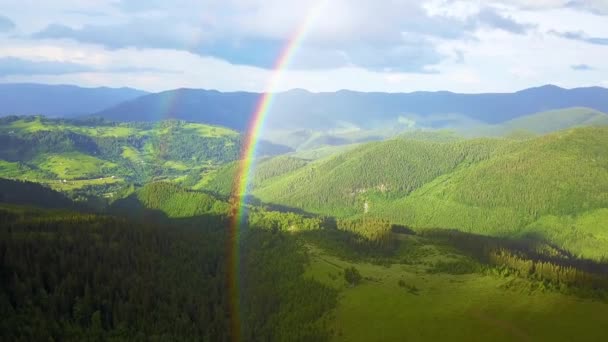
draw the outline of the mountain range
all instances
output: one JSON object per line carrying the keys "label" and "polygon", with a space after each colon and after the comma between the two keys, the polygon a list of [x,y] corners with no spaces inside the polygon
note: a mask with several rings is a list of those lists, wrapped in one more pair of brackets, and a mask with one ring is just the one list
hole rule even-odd
{"label": "mountain range", "polygon": [[0,84],[0,116],[15,115],[43,115],[53,117],[73,117],[90,114],[149,93],[144,91],[130,88],[109,88],[105,87],[95,88],[86,88],[70,85],[51,85],[23,83],[19,84]]}
{"label": "mountain range", "polygon": [[[445,128],[478,126],[482,124],[497,124],[535,113],[574,107],[584,107],[608,113],[608,89],[597,87],[566,89],[550,85],[509,93],[461,94],[444,91],[436,92],[392,93],[367,93],[344,90],[334,92],[314,93],[299,89],[276,94],[271,111],[267,117],[265,126],[271,130],[320,130],[338,132],[369,129]],[[0,115],[21,114],[40,114],[50,116],[63,116],[92,115],[115,121],[141,121],[154,122],[171,118],[222,126],[241,131],[245,130],[262,94],[249,92],[221,92],[214,90],[190,89],[178,89],[157,93],[149,93],[128,88],[82,88],[71,86],[20,84],[0,84],[0,100],[3,104]]]}

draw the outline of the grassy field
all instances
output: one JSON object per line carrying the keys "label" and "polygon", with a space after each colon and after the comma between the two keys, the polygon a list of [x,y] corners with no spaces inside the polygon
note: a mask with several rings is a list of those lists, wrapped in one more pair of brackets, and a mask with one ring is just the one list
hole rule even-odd
{"label": "grassy field", "polygon": [[238,136],[237,132],[227,128],[219,126],[215,126],[199,124],[195,123],[188,123],[184,125],[184,129],[189,129],[197,131],[200,135],[210,137],[234,136],[232,137]]}
{"label": "grassy field", "polygon": [[189,166],[183,163],[184,162],[174,161],[168,161],[164,163],[163,166],[165,168],[171,169],[179,171],[184,171],[189,170]]}
{"label": "grassy field", "polygon": [[95,137],[126,137],[135,133],[137,129],[123,125],[97,126],[98,127],[84,126],[79,126],[64,124],[51,124],[43,121],[42,117],[37,117],[32,120],[27,120],[23,119],[14,121],[9,125],[4,128],[13,131],[19,131],[27,133],[31,133],[43,131],[71,131]]}
{"label": "grassy field", "polygon": [[36,163],[41,170],[56,175],[57,178],[62,179],[71,180],[79,178],[92,178],[94,177],[103,178],[112,176],[111,171],[118,166],[114,163],[99,159],[85,154],[74,152],[60,154],[49,154],[40,156],[37,160]]}
{"label": "grassy field", "polygon": [[81,180],[66,180],[66,182],[55,180],[40,180],[40,183],[44,184],[57,191],[70,191],[82,189],[86,187],[94,187],[107,185],[124,183],[124,179],[115,177],[104,177],[106,178],[101,178]]}
{"label": "grassy field", "polygon": [[[431,272],[436,262],[453,260],[463,257],[440,247],[426,244],[417,237],[412,237],[402,250],[402,263],[383,265],[350,262],[329,254],[315,246],[309,245],[312,261],[308,271],[308,275],[340,290],[340,300],[333,317],[334,341],[600,341],[605,339],[605,327],[608,322],[608,303],[583,299],[544,289],[539,283],[512,277],[489,273],[451,274]],[[351,287],[344,281],[343,270],[352,266],[357,267],[364,279],[359,285]]]}
{"label": "grassy field", "polygon": [[140,163],[142,160],[139,151],[138,151],[134,148],[130,146],[123,146],[123,150],[121,156],[126,159],[134,163]]}
{"label": "grassy field", "polygon": [[16,179],[16,178],[29,180],[42,179],[48,176],[44,173],[40,171],[31,168],[26,165],[21,164],[17,162],[9,162],[4,160],[0,160],[0,174],[5,178]]}

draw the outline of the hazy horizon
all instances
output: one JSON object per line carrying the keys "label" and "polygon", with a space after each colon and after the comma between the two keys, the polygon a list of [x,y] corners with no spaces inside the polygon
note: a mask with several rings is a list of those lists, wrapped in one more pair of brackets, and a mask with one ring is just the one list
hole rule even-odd
{"label": "hazy horizon", "polygon": [[[527,90],[548,87],[555,87],[566,90],[597,88],[608,89],[608,86],[596,85],[584,85],[573,87],[564,87],[553,84],[540,84],[531,86],[526,88],[516,89],[512,91],[494,92],[460,92],[447,89],[431,90],[426,90],[422,89],[407,91],[366,91],[344,88],[331,91],[316,91],[298,87],[279,90],[273,93],[285,93],[301,91],[313,94],[335,93],[342,92],[367,93],[407,94],[423,92],[434,93],[440,93],[445,92],[457,94],[471,95],[490,94],[508,94],[515,93]],[[127,86],[83,85],[64,83],[23,82],[0,82],[0,86],[21,85],[56,86],[73,86],[88,89],[99,89],[103,88],[114,89],[130,89],[142,91],[152,94],[167,92],[178,90],[198,90],[225,93],[256,93],[260,94],[264,91],[234,90],[223,90],[212,88],[188,87],[169,88],[156,91],[151,91],[139,88]]]}

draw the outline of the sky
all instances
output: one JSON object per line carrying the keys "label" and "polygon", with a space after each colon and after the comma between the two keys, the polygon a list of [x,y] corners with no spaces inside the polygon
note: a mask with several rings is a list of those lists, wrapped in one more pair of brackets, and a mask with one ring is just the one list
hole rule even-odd
{"label": "sky", "polygon": [[201,88],[225,91],[263,91],[273,73],[276,59],[309,17],[313,8],[317,10],[281,79],[277,90],[300,88],[316,92],[346,89],[365,91],[401,92],[445,90],[464,93],[507,92],[548,84],[569,88],[587,86],[608,86],[608,0],[499,0],[469,1],[447,0],[178,0],[0,0],[0,83],[29,82],[87,86],[132,87],[153,92],[179,88]]}

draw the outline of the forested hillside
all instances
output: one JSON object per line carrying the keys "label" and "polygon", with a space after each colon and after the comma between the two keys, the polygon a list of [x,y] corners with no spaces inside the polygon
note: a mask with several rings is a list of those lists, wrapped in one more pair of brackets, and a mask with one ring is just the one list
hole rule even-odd
{"label": "forested hillside", "polygon": [[[243,227],[239,241],[228,240],[227,216],[217,214],[214,219],[200,220],[198,215],[214,213],[209,207],[201,207],[201,198],[215,206],[222,206],[221,202],[201,193],[188,192],[171,184],[155,183],[137,191],[138,207],[127,208],[130,203],[122,203],[125,209],[154,212],[160,206],[166,214],[163,221],[152,215],[131,216],[134,220],[98,214],[85,214],[67,210],[49,211],[26,206],[0,204],[0,314],[0,339],[9,341],[24,340],[207,340],[219,341],[240,340],[282,340],[296,341],[327,340],[330,336],[326,314],[336,305],[337,291],[304,275],[309,258],[304,246],[291,236],[262,224],[260,220],[250,229]],[[12,190],[21,191],[38,185],[12,182]],[[239,259],[234,265],[227,256],[233,254]],[[259,212],[256,217],[273,217]],[[236,287],[239,297],[229,290]]]}
{"label": "forested hillside", "polygon": [[383,142],[367,144],[348,152],[313,163],[294,172],[286,174],[266,186],[254,190],[254,195],[266,202],[281,204],[321,213],[342,216],[354,215],[362,212],[366,196],[380,194],[388,198],[405,196],[441,175],[451,172],[458,168],[489,158],[503,147],[512,143],[506,140],[490,139],[483,139],[450,143],[417,140],[406,138],[399,138]]}
{"label": "forested hillside", "polygon": [[253,195],[261,201],[320,214],[345,217],[371,215],[387,218],[393,222],[419,229],[442,227],[493,235],[534,235],[565,246],[574,252],[599,259],[607,254],[599,248],[608,233],[597,224],[605,221],[608,204],[608,127],[569,129],[537,138],[522,139],[488,138],[449,142],[440,142],[399,139],[365,145],[352,151],[307,165],[296,170],[274,178],[272,182],[254,185]]}
{"label": "forested hillside", "polygon": [[221,201],[214,197],[201,191],[187,190],[173,183],[165,182],[153,182],[145,185],[129,194],[125,197],[114,201],[109,209],[112,212],[123,214],[130,217],[143,218],[153,215],[161,219],[174,218],[195,218],[224,217],[229,214],[229,207],[228,203]]}
{"label": "forested hillside", "polygon": [[[275,179],[280,176],[301,168],[307,165],[309,161],[304,159],[289,156],[289,155],[263,159],[256,162],[252,182],[253,186],[258,187],[264,184],[272,184]],[[236,176],[236,171],[238,166],[237,162],[232,162],[210,174],[197,185],[197,187],[225,197],[230,195],[233,189],[233,183]]]}

